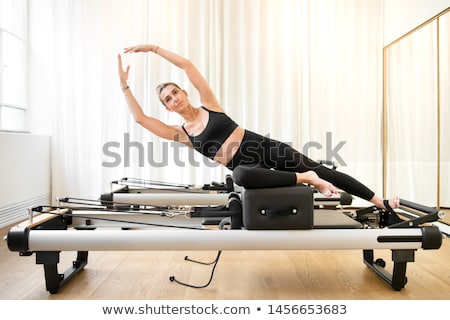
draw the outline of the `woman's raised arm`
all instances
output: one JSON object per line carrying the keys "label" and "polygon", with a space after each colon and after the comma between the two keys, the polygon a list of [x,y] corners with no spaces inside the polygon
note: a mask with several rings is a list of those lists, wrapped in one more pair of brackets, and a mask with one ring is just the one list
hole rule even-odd
{"label": "woman's raised arm", "polygon": [[189,60],[179,55],[155,45],[149,44],[147,45],[137,45],[123,49],[125,53],[150,52],[157,54],[184,71],[195,88],[198,90],[202,104],[209,109],[216,111],[223,112],[223,108],[222,108],[209,84],[193,63]]}
{"label": "woman's raised arm", "polygon": [[154,134],[162,138],[183,143],[189,146],[192,145],[185,133],[180,126],[174,126],[168,125],[155,118],[145,115],[141,107],[133,95],[127,83],[128,81],[129,66],[128,65],[124,71],[121,57],[119,53],[118,58],[118,69],[121,87],[123,91],[129,109],[135,121],[142,126]]}

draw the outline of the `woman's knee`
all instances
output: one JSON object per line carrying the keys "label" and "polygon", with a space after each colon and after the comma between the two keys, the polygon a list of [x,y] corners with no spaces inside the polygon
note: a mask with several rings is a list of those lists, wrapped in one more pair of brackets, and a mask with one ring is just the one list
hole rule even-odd
{"label": "woman's knee", "polygon": [[256,182],[257,172],[258,167],[246,165],[238,165],[233,171],[233,179],[236,184],[240,186],[245,186],[254,185]]}

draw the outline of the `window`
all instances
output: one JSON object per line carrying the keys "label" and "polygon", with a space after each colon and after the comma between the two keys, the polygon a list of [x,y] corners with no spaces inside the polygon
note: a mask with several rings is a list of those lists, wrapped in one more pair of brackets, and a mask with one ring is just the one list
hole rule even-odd
{"label": "window", "polygon": [[27,0],[0,0],[0,131],[17,131],[22,132],[27,131],[28,127],[27,120],[27,52]]}

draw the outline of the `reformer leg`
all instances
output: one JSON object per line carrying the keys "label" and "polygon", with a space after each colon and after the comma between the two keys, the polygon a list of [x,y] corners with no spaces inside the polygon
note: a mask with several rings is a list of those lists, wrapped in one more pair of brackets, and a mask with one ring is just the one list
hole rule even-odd
{"label": "reformer leg", "polygon": [[58,271],[58,267],[60,252],[54,251],[42,251],[40,252],[36,252],[36,264],[43,264],[45,277],[46,287],[47,291],[53,294],[57,293],[60,287],[67,283],[73,276],[79,272],[87,265],[88,251],[78,251],[76,260],[72,262],[72,267],[68,268],[62,275]]}
{"label": "reformer leg", "polygon": [[392,260],[394,263],[392,274],[391,274],[385,269],[385,265],[384,261],[380,259],[374,260],[374,250],[363,250],[364,263],[382,279],[387,283],[395,290],[400,291],[406,285],[407,281],[406,272],[407,262],[414,262],[414,249],[397,249],[392,251]]}

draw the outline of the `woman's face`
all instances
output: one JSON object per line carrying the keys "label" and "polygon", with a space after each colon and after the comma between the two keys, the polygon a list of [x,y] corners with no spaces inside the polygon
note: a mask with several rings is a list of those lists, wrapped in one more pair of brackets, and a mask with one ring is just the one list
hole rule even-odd
{"label": "woman's face", "polygon": [[183,107],[187,107],[185,106],[189,104],[187,92],[173,85],[168,85],[161,91],[160,96],[161,101],[163,102],[167,109],[167,110],[177,112],[181,111]]}

